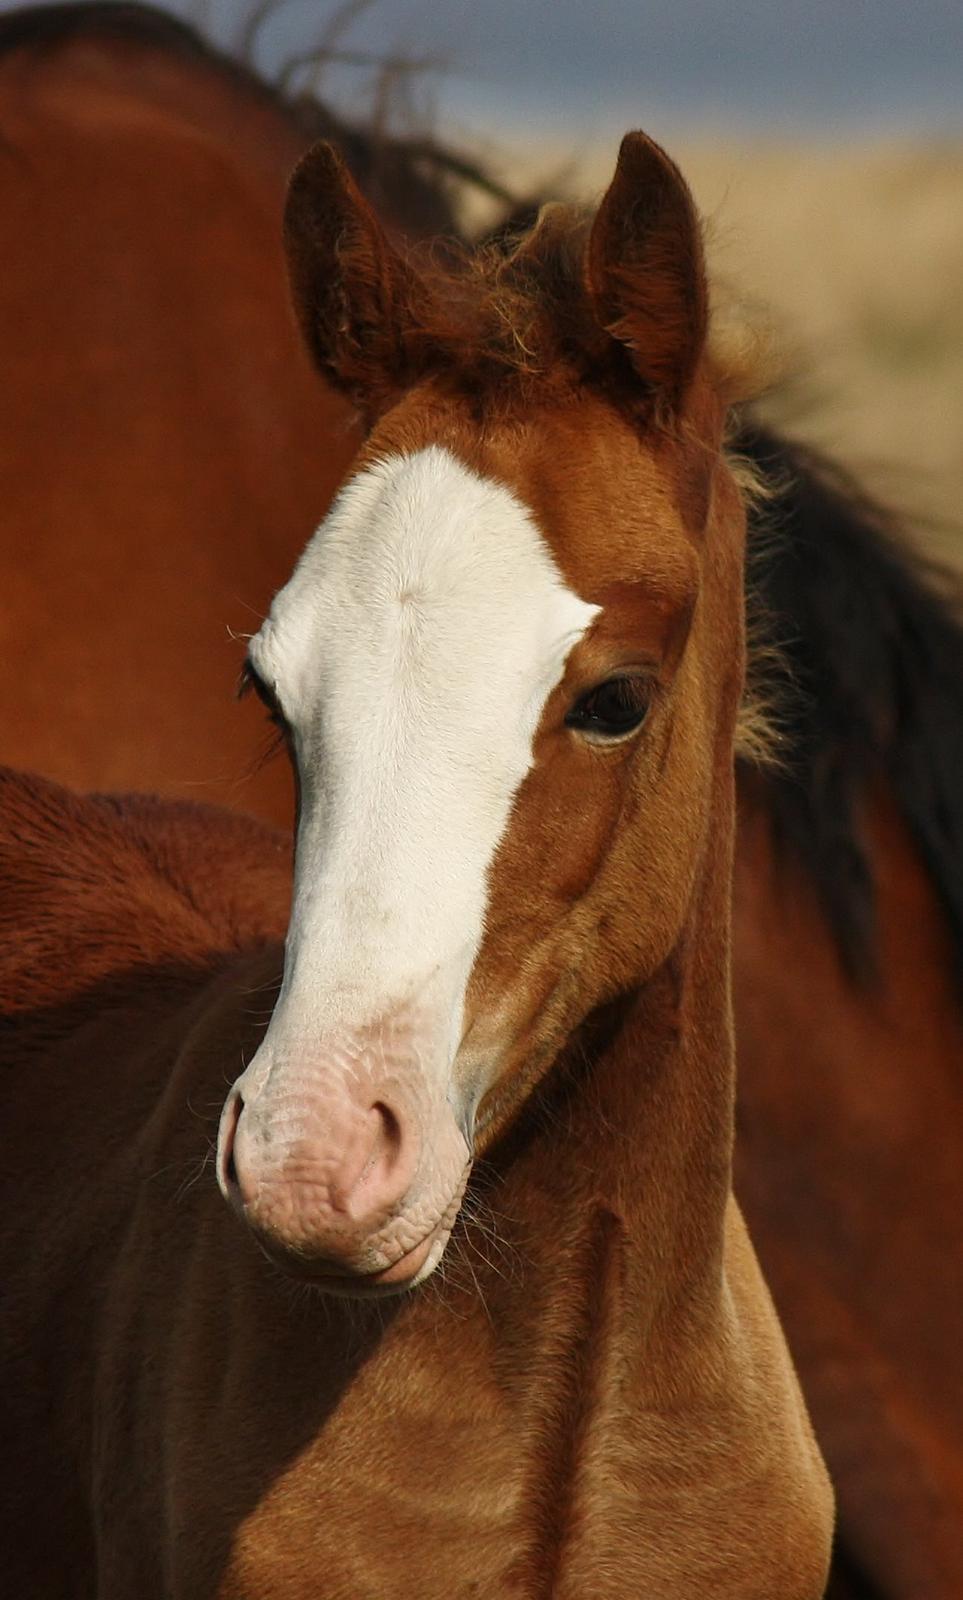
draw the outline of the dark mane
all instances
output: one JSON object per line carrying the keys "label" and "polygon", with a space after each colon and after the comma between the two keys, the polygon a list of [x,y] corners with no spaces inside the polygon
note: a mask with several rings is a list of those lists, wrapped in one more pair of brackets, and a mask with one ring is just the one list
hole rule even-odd
{"label": "dark mane", "polygon": [[789,747],[785,770],[765,776],[764,797],[778,844],[793,853],[816,885],[847,970],[865,982],[874,975],[874,878],[860,817],[862,801],[875,782],[885,779],[919,851],[947,919],[963,992],[963,624],[960,583],[938,573],[910,546],[897,519],[865,496],[841,469],[749,420],[733,445],[776,490],[751,514],[747,583],[752,633],[775,646],[776,696]]}
{"label": "dark mane", "polygon": [[321,137],[336,142],[370,201],[403,224],[412,236],[458,235],[457,198],[466,187],[479,189],[508,207],[512,198],[479,165],[434,138],[427,130],[400,138],[379,125],[348,122],[311,95],[291,95],[262,78],[255,70],[205,40],[194,27],[156,6],[119,0],[91,0],[87,3],[28,6],[0,15],[0,56],[21,48],[43,53],[82,39],[138,45],[177,57],[232,83],[239,91],[273,106],[301,137],[305,148]]}

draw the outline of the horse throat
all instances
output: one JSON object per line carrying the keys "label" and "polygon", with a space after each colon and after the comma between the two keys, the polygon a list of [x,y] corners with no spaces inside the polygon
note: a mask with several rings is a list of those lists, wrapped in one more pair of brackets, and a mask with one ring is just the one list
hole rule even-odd
{"label": "horse throat", "polygon": [[722,1375],[730,1382],[731,1304],[725,1257],[734,1232],[745,1241],[730,1190],[734,1056],[728,985],[728,854],[724,847],[708,865],[689,926],[673,955],[646,984],[593,1016],[557,1063],[542,1097],[506,1143],[504,1177],[490,1195],[492,1210],[514,1220],[526,1293],[505,1292],[496,1279],[489,1284],[489,1311],[526,1413],[529,1570],[553,1595],[557,1579],[586,1570],[635,1525],[656,1537],[657,1518],[640,1506],[640,1485],[660,1483],[656,1503],[697,1505],[702,1489],[703,1424],[716,1408]]}
{"label": "horse throat", "polygon": [[719,1288],[727,1208],[731,1194],[735,1062],[730,989],[730,936],[731,808],[726,818],[717,815],[686,923],[672,953],[646,982],[594,1012],[570,1041],[493,1162],[502,1172],[507,1212],[524,1218],[537,1205],[537,1222],[526,1230],[525,1249],[536,1273],[552,1277],[563,1259],[594,1258],[584,1241],[597,1235],[620,1262],[618,1274],[633,1325],[702,1312]]}

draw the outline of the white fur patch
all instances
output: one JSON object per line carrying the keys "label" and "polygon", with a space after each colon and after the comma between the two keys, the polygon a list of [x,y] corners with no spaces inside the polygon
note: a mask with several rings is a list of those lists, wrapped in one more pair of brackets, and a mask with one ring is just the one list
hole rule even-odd
{"label": "white fur patch", "polygon": [[483,934],[487,872],[507,823],[512,801],[532,761],[532,739],[547,698],[561,676],[567,656],[597,612],[568,589],[530,513],[510,491],[471,472],[446,450],[433,446],[410,456],[393,456],[364,471],[344,489],[250,647],[254,665],[275,691],[294,732],[302,789],[294,897],[281,997],[266,1042],[269,1055],[303,1048],[335,1028],[357,1028],[407,1003],[434,1014],[437,1044],[422,1063],[427,1076],[443,1088],[460,1038],[465,987]]}

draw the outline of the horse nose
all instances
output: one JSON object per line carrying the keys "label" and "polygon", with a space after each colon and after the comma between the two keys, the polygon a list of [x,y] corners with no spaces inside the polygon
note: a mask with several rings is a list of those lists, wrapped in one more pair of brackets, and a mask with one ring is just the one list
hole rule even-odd
{"label": "horse nose", "polygon": [[219,1186],[225,1198],[238,1209],[243,1209],[244,1199],[238,1179],[234,1157],[234,1148],[238,1122],[244,1107],[243,1097],[235,1086],[229,1093],[221,1116],[218,1136],[216,1173]]}
{"label": "horse nose", "polygon": [[228,1097],[222,1117],[218,1155],[218,1176],[221,1189],[233,1207],[281,1246],[348,1266],[367,1240],[401,1205],[418,1164],[419,1142],[415,1128],[381,1098],[363,1102],[337,1095],[327,1107],[313,1096],[296,1105],[291,1097],[270,1108],[262,1101],[248,1107],[236,1086]]}

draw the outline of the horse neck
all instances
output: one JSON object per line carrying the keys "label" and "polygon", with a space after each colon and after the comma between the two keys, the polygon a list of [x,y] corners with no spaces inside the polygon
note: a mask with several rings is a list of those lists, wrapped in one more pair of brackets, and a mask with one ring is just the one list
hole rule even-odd
{"label": "horse neck", "polygon": [[[609,1012],[558,1066],[572,1075],[565,1100],[509,1162],[502,1197],[523,1254],[522,1280],[478,1275],[493,1291],[476,1326],[489,1369],[517,1401],[514,1437],[531,1534],[526,1558],[536,1594],[716,1594],[728,1597],[782,1593],[801,1599],[823,1593],[831,1502],[788,1357],[730,1188],[734,1059],[729,997],[729,893],[732,805],[728,782],[685,934],[673,956],[651,980]],[[747,1543],[745,1567],[722,1572],[717,1552],[732,1526],[756,1528],[757,1544]]]}
{"label": "horse neck", "polygon": [[723,1257],[731,1183],[734,1052],[730,1002],[729,943],[732,816],[731,782],[724,775],[688,923],[672,956],[648,982],[598,1015],[569,1047],[554,1074],[562,1087],[544,1116],[537,1110],[505,1172],[503,1200],[506,1214],[524,1220],[523,1256],[540,1287],[522,1313],[553,1314],[581,1279],[585,1306],[609,1304],[609,1337],[626,1338],[654,1376],[661,1353],[675,1365],[687,1337],[702,1345],[708,1325],[723,1312]]}

